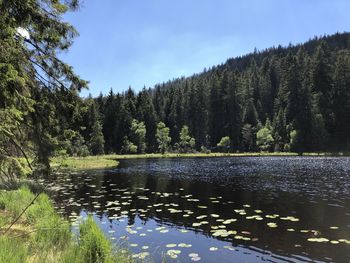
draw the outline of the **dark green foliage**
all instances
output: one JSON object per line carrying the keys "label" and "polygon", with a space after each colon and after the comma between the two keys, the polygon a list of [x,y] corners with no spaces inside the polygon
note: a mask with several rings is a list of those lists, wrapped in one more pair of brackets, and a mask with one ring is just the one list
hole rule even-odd
{"label": "dark green foliage", "polygon": [[[112,90],[108,96],[97,98],[102,115],[106,152],[134,152],[137,146],[139,152],[144,152],[144,144],[139,142],[132,124],[133,119],[143,122],[146,130],[146,152],[165,151],[172,146],[175,151],[188,151],[188,139],[181,138],[181,130],[185,125],[195,142],[195,149],[215,149],[222,138],[226,136],[230,138],[229,151],[294,151],[300,153],[310,151],[335,150],[347,150],[349,146],[349,104],[349,70],[350,66],[349,57],[350,34],[344,33],[312,40],[302,45],[273,48],[234,59],[229,59],[226,63],[187,78],[181,78],[157,85],[152,89],[144,89],[136,95],[130,87],[126,93],[114,95]],[[162,140],[157,132],[157,125],[160,121],[169,129],[169,140]]]}
{"label": "dark green foliage", "polygon": [[[37,174],[48,175],[50,171],[49,159],[60,146],[59,138],[65,129],[70,129],[71,121],[75,107],[80,99],[77,94],[83,88],[87,86],[87,82],[82,80],[73,72],[72,68],[58,58],[57,53],[69,49],[77,33],[71,25],[62,21],[63,13],[78,8],[78,1],[32,0],[8,0],[10,1],[0,1],[0,94],[0,159],[5,161],[10,157],[25,157],[28,161],[28,167],[32,168]],[[34,158],[34,162],[30,165],[29,156]],[[0,176],[6,176],[6,171],[1,171]]]}
{"label": "dark green foliage", "polygon": [[89,140],[88,144],[90,152],[94,155],[104,154],[104,136],[102,130],[102,126],[100,122],[100,118],[97,103],[93,100],[91,100],[90,108],[89,113],[90,111],[89,118],[89,124],[91,132],[89,135]]}

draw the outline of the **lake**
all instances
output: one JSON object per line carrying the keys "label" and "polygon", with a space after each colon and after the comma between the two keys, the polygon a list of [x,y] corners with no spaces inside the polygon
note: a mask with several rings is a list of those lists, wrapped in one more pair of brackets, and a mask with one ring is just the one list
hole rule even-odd
{"label": "lake", "polygon": [[91,171],[61,175],[50,186],[57,191],[56,198],[59,211],[74,221],[91,213],[106,234],[118,247],[125,248],[135,254],[135,258],[148,257],[157,263],[164,259],[168,262],[296,262],[350,262],[350,157],[222,157],[215,158],[128,159],[120,161],[118,168],[100,171]]}

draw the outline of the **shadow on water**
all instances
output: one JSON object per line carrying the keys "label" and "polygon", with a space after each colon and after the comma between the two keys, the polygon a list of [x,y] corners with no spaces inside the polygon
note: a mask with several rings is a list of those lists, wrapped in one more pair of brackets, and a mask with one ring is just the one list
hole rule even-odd
{"label": "shadow on water", "polygon": [[160,261],[162,254],[170,250],[167,256],[168,261],[173,261],[190,262],[201,259],[202,262],[307,262],[311,261],[332,262],[347,262],[350,251],[350,158],[283,157],[232,157],[224,158],[148,159],[122,160],[118,168],[114,170],[90,172],[61,176],[52,185],[59,189],[56,196],[62,212],[73,220],[92,212],[104,231],[116,243],[126,247],[135,253],[148,252],[155,261]]}

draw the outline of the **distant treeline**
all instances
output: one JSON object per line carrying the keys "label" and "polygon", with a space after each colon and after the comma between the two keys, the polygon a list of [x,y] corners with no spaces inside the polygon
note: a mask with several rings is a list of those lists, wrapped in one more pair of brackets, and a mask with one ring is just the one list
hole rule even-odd
{"label": "distant treeline", "polygon": [[172,151],[191,151],[195,150],[210,151],[292,151],[300,153],[314,151],[348,151],[350,147],[350,33],[345,33],[313,39],[302,45],[272,48],[260,52],[256,51],[246,56],[230,59],[225,63],[187,78],[183,77],[157,85],[151,89],[144,89],[136,94],[130,87],[126,92],[116,94],[111,90],[108,95],[95,98],[82,99],[75,109],[71,121],[64,131],[62,140],[69,141],[65,150],[74,155],[86,154]]}

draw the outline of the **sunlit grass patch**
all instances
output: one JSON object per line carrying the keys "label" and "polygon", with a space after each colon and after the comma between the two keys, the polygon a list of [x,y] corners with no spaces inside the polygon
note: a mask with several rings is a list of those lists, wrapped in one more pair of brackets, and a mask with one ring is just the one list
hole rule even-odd
{"label": "sunlit grass patch", "polygon": [[73,236],[71,230],[71,226],[68,221],[59,216],[55,211],[52,203],[46,194],[42,193],[11,228],[8,232],[5,231],[13,220],[20,214],[27,205],[31,203],[35,196],[26,186],[19,189],[11,191],[0,191],[0,234],[0,262],[64,262],[69,263],[82,262],[99,262],[112,263],[116,262],[125,263],[132,262],[131,256],[113,248],[111,243],[95,223],[91,217],[80,225],[80,236],[78,241]]}
{"label": "sunlit grass patch", "polygon": [[4,236],[0,236],[0,262],[15,263],[21,262],[25,262],[27,258],[28,254],[28,250],[26,245],[24,244],[19,240],[11,238]]}
{"label": "sunlit grass patch", "polygon": [[100,169],[114,167],[118,166],[118,161],[112,156],[114,155],[101,155],[99,156],[76,157],[69,157],[65,158],[61,157],[57,157],[52,159],[51,162],[52,167],[57,168],[61,168],[71,170],[79,170]]}

